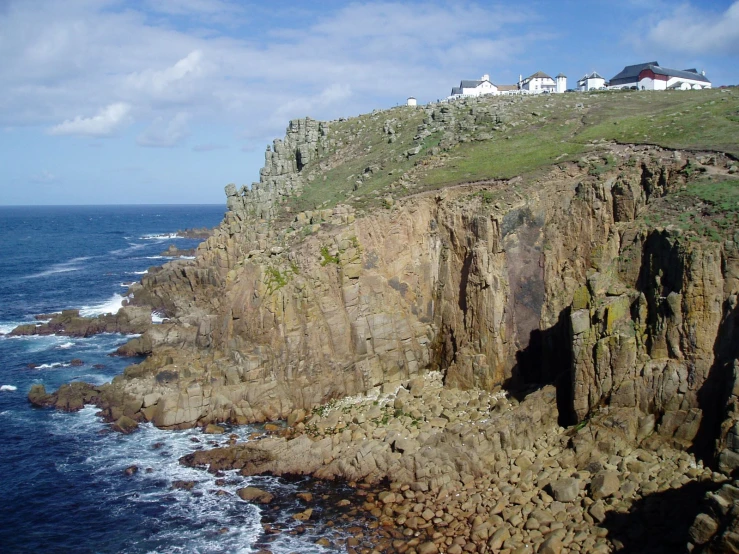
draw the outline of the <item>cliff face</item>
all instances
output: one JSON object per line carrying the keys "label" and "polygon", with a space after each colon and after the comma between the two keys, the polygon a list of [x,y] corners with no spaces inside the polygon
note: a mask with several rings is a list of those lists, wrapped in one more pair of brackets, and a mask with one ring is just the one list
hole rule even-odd
{"label": "cliff face", "polygon": [[[737,356],[736,326],[739,267],[733,224],[713,225],[716,209],[687,195],[697,178],[728,179],[736,166],[724,155],[683,152],[595,141],[578,161],[564,161],[510,180],[492,180],[415,192],[425,173],[454,164],[455,147],[523,124],[532,118],[508,101],[499,108],[471,108],[469,113],[446,106],[427,110],[421,124],[418,111],[390,119],[379,112],[362,124],[350,122],[343,136],[333,126],[308,119],[291,122],[285,137],[268,148],[260,178],[251,188],[226,186],[228,212],[212,236],[199,246],[195,260],[171,262],[132,288],[134,302],[164,310],[171,319],[127,344],[122,353],[149,353],[147,360],[116,379],[111,388],[132,401],[134,419],[150,420],[160,427],[179,428],[226,420],[242,423],[276,418],[385,383],[405,381],[430,370],[441,370],[446,387],[493,390],[502,386],[519,390],[546,383],[556,384],[560,423],[570,423],[610,413],[630,439],[641,440],[655,432],[679,447],[720,448],[726,466],[739,467],[739,405],[732,390]],[[390,145],[395,157],[360,166],[359,176],[341,168]],[[346,202],[321,202],[316,190],[343,182],[355,184],[331,194],[345,196]],[[392,175],[390,188],[371,190]],[[418,123],[416,135],[402,131]],[[305,198],[316,207],[305,211]],[[378,126],[379,143],[370,126]]]}

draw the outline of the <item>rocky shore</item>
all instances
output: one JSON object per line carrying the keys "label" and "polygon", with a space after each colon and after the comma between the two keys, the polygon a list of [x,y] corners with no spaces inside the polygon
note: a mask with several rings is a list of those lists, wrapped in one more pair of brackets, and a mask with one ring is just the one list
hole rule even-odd
{"label": "rocky shore", "polygon": [[[200,451],[182,459],[182,463],[214,471],[237,470],[242,474],[307,475],[357,486],[351,503],[377,525],[378,551],[407,553],[739,552],[739,495],[732,477],[739,468],[739,246],[735,147],[692,135],[685,146],[628,143],[622,134],[665,115],[651,105],[654,95],[629,96],[600,95],[574,107],[562,98],[484,98],[417,109],[404,107],[341,121],[294,120],[267,151],[258,184],[226,187],[228,210],[221,225],[197,248],[194,260],[173,260],[130,287],[132,306],[166,315],[168,322],[147,328],[117,352],[148,357],[103,387],[73,384],[51,393],[35,386],[28,397],[35,405],[74,409],[93,402],[118,431],[133,431],[141,421],[172,429],[286,420],[290,430],[282,435]],[[737,103],[732,94],[703,90],[682,103],[685,97],[660,96],[683,115],[692,109],[724,132],[728,123],[718,115]],[[614,118],[612,104],[639,101],[639,119]],[[532,146],[530,137],[545,132],[559,139]],[[346,542],[349,552],[371,552],[368,546]],[[36,324],[18,332],[50,332],[52,328]],[[245,491],[246,501],[265,500],[258,491]],[[73,318],[59,329],[84,327]]]}
{"label": "rocky shore", "polygon": [[[439,552],[561,553],[566,552],[686,552],[690,541],[706,541],[691,528],[702,493],[730,483],[726,476],[705,467],[690,454],[675,449],[657,438],[636,446],[635,436],[628,436],[629,414],[613,414],[577,427],[563,428],[558,425],[555,394],[551,386],[530,393],[520,402],[501,391],[494,393],[443,388],[440,374],[428,374],[408,382],[388,384],[363,396],[344,399],[315,409],[311,415],[299,410],[290,416],[291,427],[287,437],[275,437],[193,453],[180,460],[184,465],[207,468],[212,472],[239,470],[242,475],[312,475],[322,479],[371,484],[369,493],[362,487],[352,501],[377,522],[384,540],[376,546],[376,551],[427,554]],[[348,546],[347,552],[367,552]]]}
{"label": "rocky shore", "polygon": [[181,249],[172,243],[166,250],[161,253],[161,256],[168,257],[185,257],[194,256],[196,249]]}
{"label": "rocky shore", "polygon": [[105,314],[93,317],[81,316],[79,310],[69,309],[58,313],[39,315],[36,319],[42,321],[38,323],[23,324],[15,328],[10,332],[8,336],[54,335],[76,337],[89,337],[100,333],[141,334],[145,332],[152,326],[151,315],[151,310],[143,307],[129,306],[124,306],[114,314]]}

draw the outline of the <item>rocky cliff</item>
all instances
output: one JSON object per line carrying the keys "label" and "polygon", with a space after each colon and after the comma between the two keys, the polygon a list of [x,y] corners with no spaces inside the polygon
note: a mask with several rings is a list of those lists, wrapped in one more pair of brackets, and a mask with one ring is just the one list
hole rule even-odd
{"label": "rocky cliff", "polygon": [[[198,249],[196,260],[171,262],[132,288],[135,303],[164,310],[171,319],[130,342],[120,352],[148,354],[146,362],[130,368],[110,386],[141,407],[131,416],[170,429],[222,421],[245,422],[275,419],[386,383],[403,382],[433,369],[443,373],[445,386],[459,389],[522,390],[533,385],[556,384],[560,422],[570,424],[611,414],[633,442],[657,435],[674,446],[718,452],[727,468],[739,467],[739,416],[733,384],[737,355],[737,296],[739,288],[735,205],[725,208],[705,191],[736,182],[732,148],[682,150],[584,138],[595,129],[588,121],[609,103],[571,106],[562,99],[483,99],[416,110],[402,108],[329,124],[307,119],[292,121],[284,138],[268,148],[259,182],[247,187],[226,186],[227,210],[221,225]],[[565,137],[526,153],[532,131]],[[733,98],[716,92],[699,101],[706,104]]]}

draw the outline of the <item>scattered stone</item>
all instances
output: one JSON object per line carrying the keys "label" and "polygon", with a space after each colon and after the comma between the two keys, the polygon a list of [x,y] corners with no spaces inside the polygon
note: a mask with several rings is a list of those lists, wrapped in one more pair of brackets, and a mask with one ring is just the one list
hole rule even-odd
{"label": "scattered stone", "polygon": [[598,499],[610,497],[618,491],[620,487],[620,481],[617,472],[613,471],[601,471],[592,478],[590,485],[590,490],[592,498],[597,500]]}
{"label": "scattered stone", "polygon": [[138,428],[138,423],[134,420],[124,415],[120,416],[112,426],[113,430],[126,434],[132,433],[134,431]]}
{"label": "scattered stone", "polygon": [[195,487],[196,483],[195,481],[179,480],[177,480],[172,482],[172,487],[174,489],[190,491]]}
{"label": "scattered stone", "polygon": [[268,504],[273,501],[274,496],[271,494],[256,487],[249,486],[237,490],[237,495],[243,500],[263,504]]}
{"label": "scattered stone", "polygon": [[296,494],[296,497],[308,503],[312,502],[313,500],[313,494],[309,492],[300,492]]}
{"label": "scattered stone", "polygon": [[310,508],[307,509],[294,515],[293,514],[293,518],[299,521],[308,521],[311,517],[313,510]]}
{"label": "scattered stone", "polygon": [[551,486],[554,497],[557,501],[564,502],[572,502],[578,497],[580,489],[580,482],[577,478],[568,477],[554,482]]}
{"label": "scattered stone", "polygon": [[214,424],[208,424],[204,429],[203,433],[208,434],[224,434],[225,432],[225,428],[221,426]]}

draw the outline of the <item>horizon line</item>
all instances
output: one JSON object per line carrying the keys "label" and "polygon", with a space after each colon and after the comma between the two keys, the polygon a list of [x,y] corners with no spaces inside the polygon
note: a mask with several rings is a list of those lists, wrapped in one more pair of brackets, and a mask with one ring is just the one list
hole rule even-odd
{"label": "horizon line", "polygon": [[168,203],[154,203],[146,204],[142,203],[132,204],[0,204],[0,208],[39,207],[121,207],[157,206],[166,206],[170,207],[179,206],[222,206],[226,207],[225,201],[223,204],[217,203],[182,203],[178,204]]}

